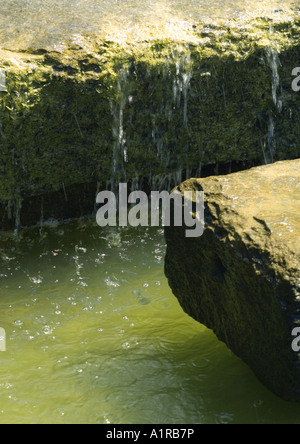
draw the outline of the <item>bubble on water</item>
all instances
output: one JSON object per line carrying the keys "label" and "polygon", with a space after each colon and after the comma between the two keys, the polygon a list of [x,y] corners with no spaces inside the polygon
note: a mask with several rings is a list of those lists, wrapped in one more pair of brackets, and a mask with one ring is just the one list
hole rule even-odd
{"label": "bubble on water", "polygon": [[100,264],[104,264],[104,261],[100,260],[101,259],[97,258],[95,259],[95,263]]}
{"label": "bubble on water", "polygon": [[111,280],[113,279],[108,278],[104,280],[104,281],[108,287],[112,287],[116,288],[121,286],[120,285],[118,282]]}
{"label": "bubble on water", "polygon": [[42,283],[43,281],[42,277],[38,276],[39,277],[30,277],[29,279],[33,284],[37,285]]}
{"label": "bubble on water", "polygon": [[15,322],[14,320],[14,325],[18,326],[22,326],[23,324],[24,323],[20,320],[16,320]]}
{"label": "bubble on water", "polygon": [[85,248],[76,246],[75,249],[76,252],[81,251],[79,252],[87,253],[87,249]]}
{"label": "bubble on water", "polygon": [[47,326],[44,326],[42,330],[45,335],[49,335],[53,333],[54,329],[50,326],[46,325]]}
{"label": "bubble on water", "polygon": [[88,287],[88,284],[82,281],[79,281],[78,284],[79,285],[82,287]]}

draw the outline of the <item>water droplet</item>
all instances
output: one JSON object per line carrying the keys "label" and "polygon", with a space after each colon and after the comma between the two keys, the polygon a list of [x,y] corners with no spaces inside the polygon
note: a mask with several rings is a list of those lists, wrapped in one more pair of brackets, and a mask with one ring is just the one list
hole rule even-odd
{"label": "water droplet", "polygon": [[37,277],[33,277],[29,278],[31,282],[37,285],[37,284],[41,284],[43,281],[43,279],[39,276]]}
{"label": "water droplet", "polygon": [[46,325],[47,326],[44,326],[42,330],[45,335],[50,335],[52,332],[53,334],[53,330],[50,326]]}
{"label": "water droplet", "polygon": [[109,278],[105,279],[104,282],[105,282],[107,286],[112,287],[116,287],[114,288],[120,287],[120,284],[116,282],[115,282]]}

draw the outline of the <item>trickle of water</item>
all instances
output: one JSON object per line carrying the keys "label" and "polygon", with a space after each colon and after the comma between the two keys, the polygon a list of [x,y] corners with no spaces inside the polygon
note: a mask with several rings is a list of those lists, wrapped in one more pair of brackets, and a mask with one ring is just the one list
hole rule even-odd
{"label": "trickle of water", "polygon": [[118,102],[111,102],[111,108],[113,119],[113,125],[112,129],[114,141],[113,152],[113,165],[111,185],[113,190],[117,178],[119,178],[122,173],[125,173],[124,164],[128,163],[128,149],[126,141],[126,135],[124,129],[124,111],[126,106],[130,99],[128,76],[129,75],[128,68],[124,65],[119,71],[117,84],[119,93]]}
{"label": "trickle of water", "polygon": [[177,185],[181,183],[183,179],[183,170],[179,170],[168,174],[163,174],[151,177],[151,189],[157,191],[167,190],[170,191]]}
{"label": "trickle of water", "polygon": [[176,63],[176,72],[175,76],[173,80],[173,101],[175,107],[180,108],[182,97],[183,99],[183,122],[184,126],[187,126],[188,120],[188,93],[190,85],[190,81],[192,77],[192,72],[191,53],[189,49],[189,45],[176,45],[176,51],[172,50],[172,56]]}
{"label": "trickle of water", "polygon": [[282,111],[282,102],[278,97],[278,90],[280,85],[280,81],[279,70],[280,64],[279,53],[277,48],[270,47],[267,51],[267,58],[269,65],[271,69],[271,76],[272,94],[273,102],[278,111]]}
{"label": "trickle of water", "polygon": [[21,198],[17,198],[15,202],[15,228],[14,235],[17,236],[19,232],[21,225],[21,214],[22,204],[22,200]]}
{"label": "trickle of water", "polygon": [[267,164],[269,163],[273,163],[274,159],[274,155],[276,150],[275,129],[275,123],[271,112],[269,117],[268,136],[268,140],[267,138],[268,144],[268,154],[269,156],[265,159]]}
{"label": "trickle of water", "polygon": [[[276,41],[273,42],[273,30],[270,26],[270,36],[272,40],[272,44],[267,51],[267,61],[270,67],[271,71],[271,78],[272,98],[276,113],[280,113],[282,110],[282,101],[278,96],[280,84],[280,80],[279,69],[280,65],[279,52],[277,46]],[[276,150],[276,118],[272,109],[269,114],[269,119],[267,140],[267,144],[264,144],[263,150],[265,162],[266,164],[273,163]]]}
{"label": "trickle of water", "polygon": [[[138,173],[127,172],[130,170],[129,155],[133,135],[130,129],[132,125],[130,112],[127,111],[134,99],[143,103],[145,116],[152,120],[152,129],[149,142],[144,148],[152,153],[156,151],[156,155],[162,171],[169,170],[172,151],[172,138],[176,140],[176,134],[171,134],[169,124],[175,117],[178,121],[182,112],[183,128],[188,128],[188,103],[191,79],[193,72],[193,66],[189,44],[178,43],[171,47],[170,55],[166,57],[165,64],[161,67],[160,78],[161,84],[157,86],[164,92],[156,97],[156,102],[145,103],[144,98],[140,96],[138,76],[132,77],[130,65],[125,63],[120,69],[117,75],[117,85],[118,97],[111,103],[113,144],[112,150],[113,164],[111,173],[110,188],[114,192],[120,181],[131,182],[131,191],[135,190],[140,183],[140,179]],[[149,165],[149,185],[154,184],[160,188],[154,188],[160,191],[163,184],[161,177],[153,178],[151,174],[151,165]],[[164,177],[164,182],[168,188],[176,184],[171,177]],[[151,66],[144,75],[151,77]]]}

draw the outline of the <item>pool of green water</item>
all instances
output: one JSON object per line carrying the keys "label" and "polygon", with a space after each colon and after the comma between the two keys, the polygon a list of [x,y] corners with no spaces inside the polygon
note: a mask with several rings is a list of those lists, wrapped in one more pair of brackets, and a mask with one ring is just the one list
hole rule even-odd
{"label": "pool of green water", "polygon": [[16,241],[2,242],[0,277],[0,326],[7,331],[6,352],[0,352],[0,423],[61,423],[136,424],[233,423],[300,422],[300,406],[280,400],[260,384],[249,369],[215,338],[213,333],[191,319],[182,310],[169,288],[163,271],[165,248],[163,232],[159,229],[126,229],[119,231],[104,231],[89,221],[61,226],[25,233]]}

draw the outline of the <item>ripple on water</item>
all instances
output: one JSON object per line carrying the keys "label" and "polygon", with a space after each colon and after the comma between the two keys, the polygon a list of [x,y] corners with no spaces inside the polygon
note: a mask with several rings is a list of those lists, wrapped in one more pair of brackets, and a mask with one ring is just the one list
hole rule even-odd
{"label": "ripple on water", "polygon": [[[82,231],[78,240],[78,230],[65,226],[63,236],[50,235],[43,245],[38,242],[28,252],[28,243],[20,244],[16,259],[3,263],[2,273],[8,275],[2,280],[4,289],[1,295],[1,325],[7,332],[7,352],[1,355],[0,378],[0,423],[48,423],[103,423],[107,420],[113,423],[161,423],[236,422],[251,418],[255,422],[263,422],[274,418],[298,422],[300,410],[284,405],[259,384],[247,367],[231,354],[224,345],[218,342],[213,334],[184,314],[169,288],[163,273],[163,265],[155,260],[155,254],[164,255],[164,239],[161,231],[150,230],[121,233],[121,244],[113,247],[100,238],[98,228]],[[78,277],[86,277],[89,287],[78,286]],[[42,284],[35,285],[27,277],[42,277]],[[103,254],[104,263],[94,263]],[[120,257],[120,248],[126,257],[123,261]],[[74,259],[75,245],[78,259]],[[54,274],[58,284],[53,284]]]}

